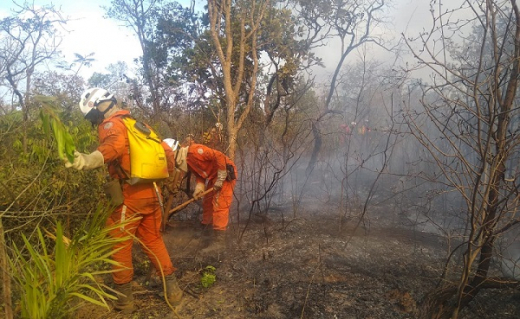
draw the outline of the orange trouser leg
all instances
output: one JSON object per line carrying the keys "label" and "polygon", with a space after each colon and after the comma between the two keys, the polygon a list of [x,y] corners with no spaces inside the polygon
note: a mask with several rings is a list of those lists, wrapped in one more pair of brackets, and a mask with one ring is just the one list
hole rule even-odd
{"label": "orange trouser leg", "polygon": [[156,199],[140,199],[138,200],[125,200],[125,204],[129,204],[129,206],[122,205],[114,211],[107,221],[108,226],[139,216],[142,218],[125,225],[124,228],[119,227],[111,231],[110,235],[114,238],[119,238],[130,235],[131,238],[115,245],[113,249],[117,251],[111,256],[113,260],[120,264],[112,267],[116,270],[113,274],[114,283],[121,284],[129,282],[133,279],[132,248],[135,236],[144,244],[143,250],[145,251],[156,268],[162,267],[164,275],[170,274],[175,270],[165,246],[160,232],[161,218],[161,211]]}
{"label": "orange trouser leg", "polygon": [[[236,181],[224,181],[222,189],[218,192],[212,192],[204,197],[203,202],[203,215],[202,224],[213,224],[213,229],[220,230],[226,230],[229,220],[229,210],[232,202],[234,189]],[[208,188],[212,187],[213,182],[209,184]]]}
{"label": "orange trouser leg", "polygon": [[169,275],[175,271],[168,252],[164,243],[160,229],[162,218],[160,206],[156,205],[153,213],[143,215],[143,218],[137,230],[136,235],[144,245],[143,249],[154,266],[158,275]]}
{"label": "orange trouser leg", "polygon": [[212,192],[204,196],[203,201],[203,207],[202,224],[207,225],[211,225],[213,222],[213,204],[214,192]]}
{"label": "orange trouser leg", "polygon": [[[114,283],[119,284],[123,284],[131,281],[133,277],[132,249],[135,233],[140,222],[139,220],[127,224],[123,227],[118,227],[110,232],[111,237],[116,238],[129,237],[129,239],[115,244],[113,248],[116,252],[112,255],[112,259],[120,264],[118,265],[113,265],[114,272],[112,274]],[[107,226],[111,226],[119,223],[123,220],[126,220],[135,217],[135,212],[122,205],[115,210],[107,220]]]}

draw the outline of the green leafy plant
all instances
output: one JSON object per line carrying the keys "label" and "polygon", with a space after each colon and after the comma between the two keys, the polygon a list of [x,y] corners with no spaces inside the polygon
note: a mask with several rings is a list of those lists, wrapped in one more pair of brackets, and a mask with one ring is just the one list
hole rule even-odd
{"label": "green leafy plant", "polygon": [[[72,163],[74,160],[74,155],[75,147],[73,139],[68,130],[66,126],[62,123],[60,119],[54,111],[48,106],[44,106],[40,112],[40,117],[42,120],[43,128],[46,134],[46,135],[50,136],[50,130],[52,129],[55,140],[57,145],[58,155],[60,159],[68,159],[68,161]],[[39,98],[45,101],[44,96]]]}
{"label": "green leafy plant", "polygon": [[[80,307],[82,301],[109,308],[106,299],[115,299],[111,289],[98,280],[100,276],[113,272],[113,268],[107,269],[102,264],[118,265],[110,257],[113,253],[113,245],[128,238],[113,238],[109,236],[109,232],[123,225],[117,224],[110,227],[104,227],[107,214],[107,210],[99,207],[95,213],[84,223],[71,239],[65,238],[62,225],[57,222],[55,235],[45,231],[53,241],[46,240],[44,233],[39,227],[37,231],[37,243],[32,243],[23,235],[23,248],[13,247],[14,254],[10,260],[12,274],[16,284],[15,288],[20,296],[19,304],[22,318],[41,319],[70,317],[76,309]],[[53,242],[55,249],[50,249]]]}
{"label": "green leafy plant", "polygon": [[205,288],[210,288],[216,281],[216,273],[215,275],[216,268],[210,265],[208,265],[202,270],[201,279],[201,285]]}

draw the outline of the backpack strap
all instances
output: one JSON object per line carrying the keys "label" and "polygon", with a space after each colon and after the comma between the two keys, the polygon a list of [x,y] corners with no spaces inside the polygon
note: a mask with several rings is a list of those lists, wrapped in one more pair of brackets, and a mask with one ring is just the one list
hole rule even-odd
{"label": "backpack strap", "polygon": [[[129,179],[129,177],[127,173],[123,169],[119,160],[115,160],[117,161],[114,161],[113,166],[120,180],[124,180]],[[121,114],[113,116],[122,120],[126,117],[128,117],[132,118],[132,116],[128,114]],[[126,129],[126,124],[125,127]]]}

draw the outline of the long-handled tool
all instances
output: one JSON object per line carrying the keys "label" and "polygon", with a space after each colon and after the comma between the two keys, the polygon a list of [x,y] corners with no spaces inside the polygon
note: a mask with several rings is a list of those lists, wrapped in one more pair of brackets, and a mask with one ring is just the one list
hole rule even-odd
{"label": "long-handled tool", "polygon": [[193,198],[190,199],[166,212],[163,216],[163,223],[162,228],[164,229],[166,223],[172,215],[179,211],[191,203],[201,198],[214,190],[215,189],[211,188],[202,193],[197,199]]}
{"label": "long-handled tool", "polygon": [[157,182],[153,182],[154,189],[160,206],[162,215],[164,216],[165,214],[165,209],[162,196],[161,195],[160,191],[156,183]]}
{"label": "long-handled tool", "polygon": [[[168,212],[167,212],[164,210],[162,210],[162,221],[160,229],[162,233],[165,230],[167,221],[168,221]],[[172,205],[174,198],[174,196],[169,196],[168,200],[165,207],[168,208]]]}
{"label": "long-handled tool", "polygon": [[214,190],[215,189],[211,188],[202,193],[197,199],[193,198],[190,199],[183,203],[168,211],[168,217],[170,216],[179,210],[183,208],[189,204],[201,198]]}

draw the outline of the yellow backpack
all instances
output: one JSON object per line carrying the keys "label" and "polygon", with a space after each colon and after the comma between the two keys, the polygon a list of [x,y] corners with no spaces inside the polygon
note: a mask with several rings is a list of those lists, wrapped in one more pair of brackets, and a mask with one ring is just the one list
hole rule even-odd
{"label": "yellow backpack", "polygon": [[150,183],[164,179],[169,176],[168,171],[166,154],[161,144],[161,140],[155,132],[146,125],[129,116],[125,116],[121,119],[127,128],[130,152],[130,175],[126,182],[131,185],[146,183]]}

